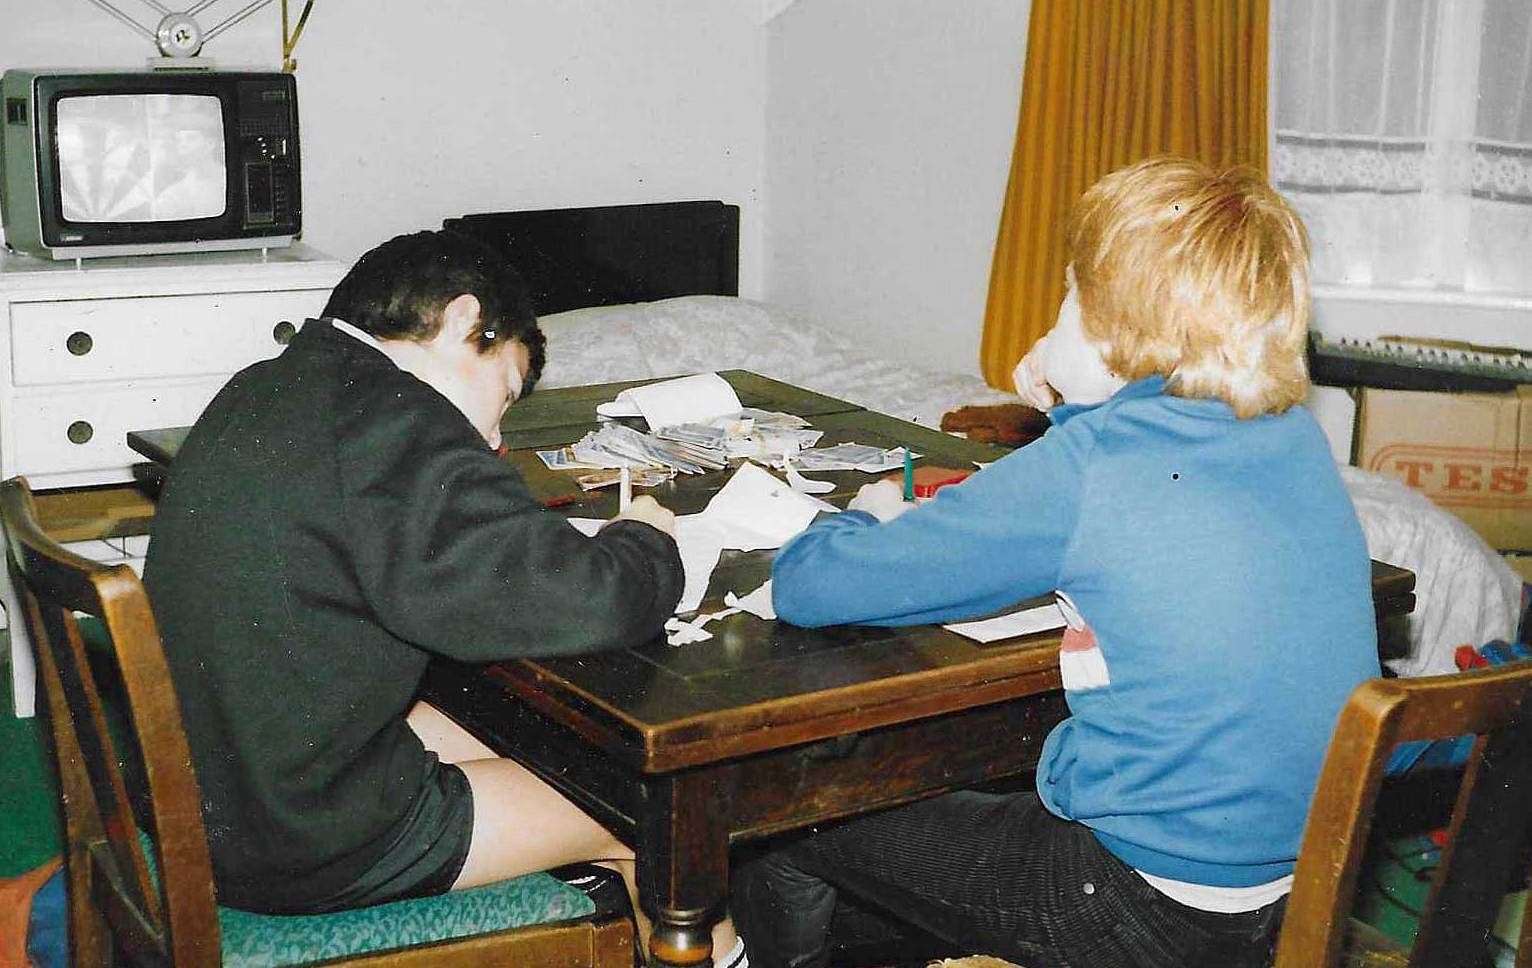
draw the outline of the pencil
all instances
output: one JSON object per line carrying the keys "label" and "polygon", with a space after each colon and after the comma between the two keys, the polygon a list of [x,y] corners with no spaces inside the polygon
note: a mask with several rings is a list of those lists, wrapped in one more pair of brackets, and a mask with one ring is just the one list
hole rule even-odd
{"label": "pencil", "polygon": [[905,501],[915,501],[913,460],[910,449],[904,447],[903,484],[904,492],[903,496]]}

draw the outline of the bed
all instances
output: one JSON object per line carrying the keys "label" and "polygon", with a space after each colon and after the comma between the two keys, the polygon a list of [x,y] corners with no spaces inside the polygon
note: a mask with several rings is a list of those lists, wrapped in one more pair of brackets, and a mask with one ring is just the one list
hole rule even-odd
{"label": "bed", "polygon": [[[733,368],[747,369],[931,427],[940,426],[942,414],[961,406],[1016,403],[1016,396],[990,388],[976,375],[938,372],[866,355],[848,338],[799,313],[738,296],[738,208],[715,200],[474,214],[446,220],[444,227],[476,235],[506,254],[527,281],[549,345],[542,385],[560,386],[650,378]],[[1400,676],[1452,672],[1454,647],[1514,636],[1523,606],[1520,577],[1465,524],[1392,478],[1345,466],[1341,474],[1356,507],[1373,557],[1413,570],[1417,577],[1417,603],[1399,656],[1388,663]]]}

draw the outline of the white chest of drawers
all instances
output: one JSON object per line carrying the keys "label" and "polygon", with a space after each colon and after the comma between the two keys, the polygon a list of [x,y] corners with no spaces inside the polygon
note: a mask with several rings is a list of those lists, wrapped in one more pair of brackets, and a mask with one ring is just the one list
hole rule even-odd
{"label": "white chest of drawers", "polygon": [[191,424],[232,373],[255,361],[276,355],[303,319],[318,314],[347,266],[303,245],[269,253],[203,253],[173,256],[88,260],[81,267],[0,253],[0,477],[25,474],[35,489],[130,481],[132,464],[140,460],[124,443],[128,430]]}

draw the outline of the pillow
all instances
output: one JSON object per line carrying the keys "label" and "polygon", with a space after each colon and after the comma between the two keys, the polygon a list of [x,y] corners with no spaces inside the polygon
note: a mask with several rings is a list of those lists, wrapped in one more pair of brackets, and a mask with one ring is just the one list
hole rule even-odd
{"label": "pillow", "polygon": [[572,310],[539,318],[539,324],[547,338],[546,360],[539,386],[556,387],[641,379],[657,376],[648,367],[637,343],[633,321],[636,305],[623,305]]}

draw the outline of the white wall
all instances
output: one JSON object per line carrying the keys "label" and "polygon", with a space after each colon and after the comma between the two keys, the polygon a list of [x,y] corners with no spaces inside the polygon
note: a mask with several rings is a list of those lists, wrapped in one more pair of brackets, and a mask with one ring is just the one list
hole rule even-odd
{"label": "white wall", "polygon": [[767,26],[766,184],[769,209],[766,266],[766,298],[809,312],[857,337],[867,348],[934,368],[976,373],[991,256],[1013,144],[1030,3],[1020,0],[965,0],[961,3],[934,3],[929,0],[802,0]]}
{"label": "white wall", "polygon": [[[305,241],[347,260],[395,233],[439,225],[443,218],[475,211],[715,198],[742,206],[741,285],[743,295],[761,295],[765,73],[764,32],[751,5],[713,0],[438,0],[429,4],[323,0],[316,4],[296,53],[303,141]],[[86,0],[0,0],[0,66],[141,66],[153,47]],[[209,43],[204,53],[224,64],[279,65],[280,14],[274,3]],[[222,0],[198,17],[207,28],[243,7],[246,0]],[[120,9],[150,23],[148,5],[118,0]]]}
{"label": "white wall", "polygon": [[[812,312],[879,351],[939,368],[975,372],[992,245],[1012,147],[1029,4],[1021,0],[966,0],[958,5],[917,0],[802,0],[761,26],[769,0],[440,0],[431,4],[320,0],[297,51],[304,168],[305,241],[347,260],[388,236],[467,212],[716,197],[742,206],[741,290]],[[140,63],[153,49],[86,0],[0,0],[0,66],[110,66]],[[279,9],[275,3],[208,44],[206,54],[225,65],[277,66]],[[243,6],[244,0],[221,0],[199,18],[207,27]],[[120,7],[147,22],[149,6],[120,0]]]}

